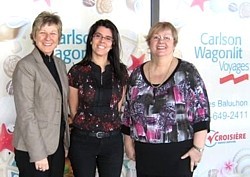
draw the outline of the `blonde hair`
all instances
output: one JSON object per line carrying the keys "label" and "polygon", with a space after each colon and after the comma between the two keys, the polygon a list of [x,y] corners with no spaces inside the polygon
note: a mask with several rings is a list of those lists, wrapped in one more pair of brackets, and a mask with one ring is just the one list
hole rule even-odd
{"label": "blonde hair", "polygon": [[150,40],[154,34],[159,32],[160,31],[166,30],[170,30],[172,34],[174,41],[174,46],[176,46],[178,42],[178,33],[176,28],[169,22],[158,22],[154,24],[150,29],[147,36],[146,37],[146,41],[148,45],[150,44]]}
{"label": "blonde hair", "polygon": [[35,44],[35,40],[34,39],[36,35],[36,34],[43,26],[47,24],[49,25],[53,24],[57,25],[58,31],[58,37],[59,37],[58,41],[60,41],[62,34],[62,22],[59,16],[54,13],[49,12],[45,11],[44,11],[40,13],[35,19],[32,26],[32,31],[30,35],[30,37],[33,42],[33,44]]}

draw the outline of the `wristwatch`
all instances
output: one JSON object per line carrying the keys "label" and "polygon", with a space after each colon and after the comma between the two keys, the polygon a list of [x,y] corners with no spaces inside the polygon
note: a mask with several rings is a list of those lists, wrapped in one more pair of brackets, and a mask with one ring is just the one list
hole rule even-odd
{"label": "wristwatch", "polygon": [[195,145],[193,145],[193,148],[200,152],[203,152],[204,150],[204,148],[200,148]]}

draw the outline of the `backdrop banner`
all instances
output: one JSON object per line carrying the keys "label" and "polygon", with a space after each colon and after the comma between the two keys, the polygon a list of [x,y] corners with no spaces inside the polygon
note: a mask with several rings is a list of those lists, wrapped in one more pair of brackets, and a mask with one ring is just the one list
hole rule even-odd
{"label": "backdrop banner", "polygon": [[[122,44],[122,60],[128,67],[130,71],[148,59],[147,46],[144,37],[147,33],[150,27],[151,12],[150,11],[150,0],[124,0],[122,1],[110,0],[36,0],[0,0],[0,78],[1,82],[0,87],[0,177],[18,177],[18,170],[15,163],[12,143],[14,126],[16,115],[13,97],[12,76],[14,70],[17,62],[34,48],[30,38],[31,26],[35,18],[40,12],[45,10],[55,12],[61,17],[63,24],[63,35],[59,46],[55,51],[55,55],[61,58],[65,63],[68,69],[74,64],[80,61],[85,54],[85,46],[88,34],[89,27],[96,21],[100,19],[110,19],[116,25],[119,30]],[[131,177],[135,176],[135,166],[134,162],[130,161],[125,157],[122,173],[122,177]],[[65,166],[65,177],[71,177],[72,173],[68,159]]]}
{"label": "backdrop banner", "polygon": [[249,122],[250,118],[250,96],[249,92],[250,84],[249,80],[250,42],[250,0],[184,0],[170,1],[160,0],[160,21],[170,21],[178,28],[179,34],[179,41],[175,55],[196,65],[206,84],[210,101],[211,111],[211,131],[208,135],[205,149],[202,160],[195,171],[194,177],[250,177],[250,126]]}

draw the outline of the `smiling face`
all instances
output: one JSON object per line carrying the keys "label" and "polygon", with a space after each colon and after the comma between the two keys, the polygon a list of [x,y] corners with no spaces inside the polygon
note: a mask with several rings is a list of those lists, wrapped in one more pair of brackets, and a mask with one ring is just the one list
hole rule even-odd
{"label": "smiling face", "polygon": [[50,56],[53,52],[54,50],[57,46],[59,42],[59,38],[58,29],[57,25],[53,24],[47,25],[49,24],[44,24],[46,25],[42,26],[40,30],[38,30],[33,38],[37,47],[45,54]]}
{"label": "smiling face", "polygon": [[162,30],[153,34],[149,41],[149,47],[151,51],[152,55],[154,55],[158,57],[169,55],[172,55],[174,51],[175,46],[174,41],[174,39],[171,30],[165,30],[167,29],[163,30]]}
{"label": "smiling face", "polygon": [[110,29],[103,26],[99,26],[101,27],[98,27],[95,33],[93,34],[92,39],[92,56],[93,58],[98,57],[102,57],[106,58],[108,57],[108,53],[112,48],[113,38],[112,33]]}
{"label": "smiling face", "polygon": [[147,36],[146,37],[146,41],[150,49],[151,54],[155,56],[156,57],[169,56],[173,55],[174,49],[178,42],[178,36],[177,29],[169,22],[158,22],[152,26],[149,31]]}

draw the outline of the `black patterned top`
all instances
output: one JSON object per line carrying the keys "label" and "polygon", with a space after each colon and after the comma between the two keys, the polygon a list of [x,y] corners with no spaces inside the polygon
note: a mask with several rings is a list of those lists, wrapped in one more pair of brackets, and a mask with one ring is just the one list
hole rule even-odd
{"label": "black patterned top", "polygon": [[122,97],[123,88],[123,84],[119,81],[118,81],[114,75],[113,69],[111,65],[107,65],[104,72],[101,72],[101,67],[92,62],[88,62],[90,63],[84,65],[79,63],[74,65],[69,71],[68,75],[69,81],[70,86],[78,89],[78,94],[79,104],[76,115],[73,119],[73,126],[85,131],[89,131],[96,132],[100,131],[107,132],[116,130],[120,130],[121,124],[121,119],[119,115],[118,108],[118,104]]}
{"label": "black patterned top", "polygon": [[179,142],[193,139],[193,135],[197,131],[208,129],[209,132],[210,114],[209,102],[205,85],[200,75],[194,65],[186,61],[179,59],[178,64],[171,76],[159,87],[153,87],[144,75],[143,68],[144,64],[134,70],[131,74],[128,84],[128,88],[123,120],[123,132],[126,134],[130,134],[133,139],[140,142],[155,143],[164,143]]}

